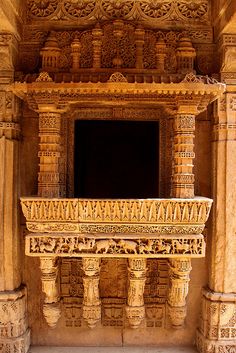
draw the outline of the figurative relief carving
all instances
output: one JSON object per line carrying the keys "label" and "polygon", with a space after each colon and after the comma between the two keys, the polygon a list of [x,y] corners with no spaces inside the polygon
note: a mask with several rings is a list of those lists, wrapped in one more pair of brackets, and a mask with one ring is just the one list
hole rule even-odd
{"label": "figurative relief carving", "polygon": [[153,256],[158,255],[164,257],[168,257],[176,255],[180,255],[185,256],[186,254],[190,256],[202,256],[205,251],[205,243],[203,237],[195,238],[181,238],[145,239],[138,239],[132,240],[112,238],[107,239],[83,238],[78,236],[54,237],[47,237],[43,236],[39,237],[35,236],[27,236],[29,247],[27,249],[27,253],[32,256],[37,256],[51,254],[55,254],[55,256],[83,256],[91,254],[110,256],[115,255],[133,255],[137,254],[145,256]]}

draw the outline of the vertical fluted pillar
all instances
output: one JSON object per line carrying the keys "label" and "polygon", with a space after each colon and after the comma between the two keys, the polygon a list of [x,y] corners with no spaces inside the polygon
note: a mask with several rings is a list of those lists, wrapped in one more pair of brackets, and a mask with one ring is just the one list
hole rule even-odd
{"label": "vertical fluted pillar", "polygon": [[90,328],[94,328],[96,326],[97,322],[101,320],[101,304],[99,292],[99,285],[100,263],[100,258],[82,258],[82,264],[84,273],[83,280],[84,291],[83,306],[83,317],[87,324]]}
{"label": "vertical fluted pillar", "polygon": [[38,195],[42,197],[60,197],[60,183],[59,166],[61,135],[61,114],[57,112],[47,112],[39,112],[39,134],[40,140],[39,147],[39,151],[38,155],[40,160],[39,166],[38,183]]}
{"label": "vertical fluted pillar", "polygon": [[135,31],[135,36],[136,54],[136,68],[138,69],[142,69],[143,67],[143,50],[144,42],[145,30],[141,28],[137,28]]}
{"label": "vertical fluted pillar", "polygon": [[173,162],[172,185],[172,197],[181,198],[194,198],[194,182],[193,165],[193,161],[195,157],[194,148],[195,119],[195,115],[191,113],[183,112],[180,111],[174,118],[174,145]]}
{"label": "vertical fluted pillar", "polygon": [[186,299],[188,292],[190,278],[189,277],[191,269],[191,260],[187,258],[185,259],[177,259],[169,259],[169,272],[170,284],[168,296],[168,303],[169,315],[171,323],[173,327],[178,328],[183,326],[186,315]]}
{"label": "vertical fluted pillar", "polygon": [[129,270],[128,298],[127,300],[126,313],[128,321],[131,327],[134,328],[138,328],[145,317],[144,294],[145,283],[146,279],[146,258],[132,258],[128,260],[129,266],[128,270]]}
{"label": "vertical fluted pillar", "polygon": [[93,48],[93,68],[101,68],[101,59],[102,41],[103,32],[102,29],[98,26],[97,26],[92,30],[93,42],[92,40]]}

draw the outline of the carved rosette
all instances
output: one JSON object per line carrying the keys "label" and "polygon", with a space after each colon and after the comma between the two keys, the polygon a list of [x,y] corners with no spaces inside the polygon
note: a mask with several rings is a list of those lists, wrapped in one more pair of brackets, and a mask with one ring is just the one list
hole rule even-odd
{"label": "carved rosette", "polygon": [[58,321],[61,315],[61,312],[59,300],[59,295],[57,285],[57,278],[58,272],[57,259],[54,257],[40,257],[40,267],[42,274],[41,278],[42,284],[42,289],[45,294],[43,309],[44,316],[48,324],[51,328],[55,328]]}
{"label": "carved rosette", "polygon": [[143,320],[145,316],[144,295],[143,297],[146,278],[146,270],[147,272],[146,263],[146,258],[132,258],[128,260],[129,262],[129,275],[128,294],[126,311],[126,315],[130,326],[133,328],[138,328]]}
{"label": "carved rosette", "polygon": [[188,292],[189,282],[190,280],[189,275],[192,268],[190,259],[173,259],[175,258],[169,260],[169,268],[170,286],[168,295],[168,299],[169,315],[171,323],[174,328],[179,328],[183,326],[186,315],[186,299]]}
{"label": "carved rosette", "polygon": [[84,289],[83,306],[83,317],[89,328],[94,328],[101,319],[101,304],[99,292],[99,283],[100,263],[100,259],[91,257],[91,258],[87,257],[82,259],[82,265],[84,273],[83,282]]}

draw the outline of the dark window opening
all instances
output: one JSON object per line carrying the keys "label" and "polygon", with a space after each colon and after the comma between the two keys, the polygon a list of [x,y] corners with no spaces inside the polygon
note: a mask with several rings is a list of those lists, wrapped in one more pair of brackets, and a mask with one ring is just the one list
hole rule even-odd
{"label": "dark window opening", "polygon": [[113,121],[84,121],[76,120],[75,125],[74,185],[75,197],[88,198],[154,198],[158,197],[159,171],[159,122]]}

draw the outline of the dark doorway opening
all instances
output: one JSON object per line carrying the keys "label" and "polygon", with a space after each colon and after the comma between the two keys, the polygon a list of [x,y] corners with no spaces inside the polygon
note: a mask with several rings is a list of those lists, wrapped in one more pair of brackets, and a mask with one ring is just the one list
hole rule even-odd
{"label": "dark doorway opening", "polygon": [[158,197],[159,171],[159,122],[113,121],[87,121],[75,120],[75,127],[74,183],[75,197],[88,198],[154,198]]}

